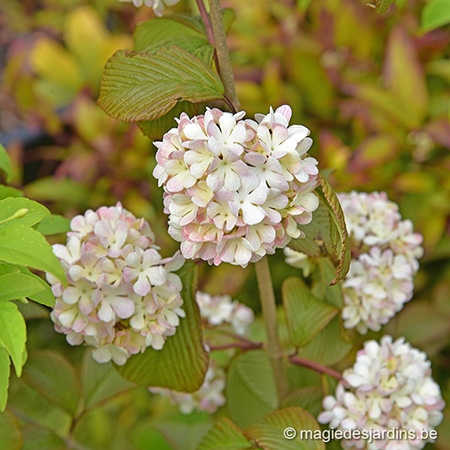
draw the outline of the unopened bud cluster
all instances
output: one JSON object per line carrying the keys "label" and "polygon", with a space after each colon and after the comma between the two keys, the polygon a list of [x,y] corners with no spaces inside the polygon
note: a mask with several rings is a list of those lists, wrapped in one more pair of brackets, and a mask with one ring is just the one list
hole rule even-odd
{"label": "unopened bud cluster", "polygon": [[[397,433],[402,439],[383,439],[370,442],[362,439],[344,439],[341,444],[345,449],[390,450],[419,450],[427,443],[423,437],[432,435],[431,431],[442,422],[444,404],[439,387],[431,376],[431,365],[425,353],[414,348],[402,338],[395,341],[389,336],[384,336],[379,343],[373,340],[365,342],[363,350],[358,352],[355,365],[344,372],[342,381],[338,384],[335,395],[325,397],[323,401],[324,410],[318,417],[319,422],[328,423],[332,429],[370,431],[374,430],[383,431],[394,430],[414,431],[414,433]],[[383,433],[386,437],[389,433]],[[403,437],[408,435],[409,439]]]}
{"label": "unopened bud cluster", "polygon": [[163,347],[167,336],[173,335],[179,323],[179,318],[184,316],[180,294],[182,287],[181,280],[174,272],[183,265],[184,260],[179,254],[163,260],[154,244],[154,235],[148,223],[143,219],[137,219],[119,203],[114,207],[101,207],[96,211],[88,210],[85,214],[73,217],[66,245],[53,245],[54,252],[65,269],[69,285],[65,288],[52,274],[46,274],[56,298],[55,307],[51,314],[56,330],[67,335],[67,340],[71,345],[87,344],[95,347],[93,357],[99,362],[113,361],[120,365],[124,364],[130,355],[142,352],[149,346],[159,350]]}
{"label": "unopened bud cluster", "polygon": [[178,126],[164,135],[162,142],[156,142],[158,164],[154,171],[154,175],[164,187],[165,212],[169,215],[169,234],[181,244],[181,251],[184,257],[192,259],[200,258],[216,265],[225,262],[245,267],[248,263],[257,261],[267,254],[273,254],[276,248],[286,246],[290,239],[300,237],[302,233],[297,225],[311,222],[313,212],[318,206],[318,198],[313,191],[316,185],[317,161],[307,154],[312,142],[307,128],[299,125],[288,126],[292,114],[290,106],[283,106],[267,115],[256,115],[256,121],[243,119],[245,112],[234,114],[223,112],[217,109],[208,109],[204,115],[191,118],[183,113],[178,121]]}

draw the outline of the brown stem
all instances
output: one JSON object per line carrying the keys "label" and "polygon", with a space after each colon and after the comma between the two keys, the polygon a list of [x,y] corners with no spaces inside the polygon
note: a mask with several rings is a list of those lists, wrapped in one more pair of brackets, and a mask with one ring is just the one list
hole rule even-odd
{"label": "brown stem", "polygon": [[253,342],[249,342],[239,341],[240,342],[235,342],[226,344],[218,345],[209,345],[210,351],[227,350],[225,349],[239,348],[243,350],[253,350],[258,349],[262,347],[262,343]]}
{"label": "brown stem", "polygon": [[267,353],[271,361],[280,402],[287,392],[287,383],[283,359],[284,355],[278,336],[277,321],[276,305],[269,265],[267,257],[265,257],[256,263],[255,267],[262,309],[267,335]]}
{"label": "brown stem", "polygon": [[225,89],[225,96],[233,106],[234,110],[238,111],[240,107],[238,99],[236,94],[230,57],[228,49],[222,15],[220,0],[209,0],[210,12],[210,17],[215,41],[216,45],[215,45],[217,56],[219,73]]}
{"label": "brown stem", "polygon": [[329,375],[339,380],[339,381],[343,380],[342,374],[332,369],[322,365],[314,361],[308,360],[295,355],[291,355],[288,360],[293,364],[311,369],[319,373]]}

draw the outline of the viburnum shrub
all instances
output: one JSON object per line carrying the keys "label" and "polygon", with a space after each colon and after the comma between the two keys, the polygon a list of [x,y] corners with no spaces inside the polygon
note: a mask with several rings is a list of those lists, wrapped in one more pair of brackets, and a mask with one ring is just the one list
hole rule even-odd
{"label": "viburnum shrub", "polygon": [[[200,17],[161,14],[178,0],[131,0],[135,6],[149,5],[138,17],[152,17],[135,28],[133,49],[116,51],[104,68],[98,104],[111,117],[136,124],[153,145],[154,164],[143,164],[142,172],[155,179],[139,186],[161,200],[144,206],[114,178],[104,199],[122,195],[126,210],[120,202],[76,215],[70,220],[51,215],[45,207],[29,200],[9,197],[0,201],[0,406],[5,410],[11,358],[19,377],[26,359],[24,318],[13,300],[29,298],[52,308],[50,316],[55,328],[74,347],[76,367],[54,352],[32,353],[24,370],[26,382],[43,397],[31,413],[19,415],[28,449],[32,440],[45,442],[41,448],[90,448],[99,423],[103,426],[110,411],[94,414],[114,397],[121,424],[143,419],[144,431],[122,433],[110,448],[162,448],[210,450],[233,449],[289,450],[296,448],[326,449],[322,439],[305,439],[302,431],[321,432],[318,422],[347,433],[341,443],[344,449],[418,450],[435,439],[430,433],[441,423],[445,404],[438,384],[431,378],[431,363],[425,353],[411,346],[403,336],[396,339],[382,333],[400,334],[390,321],[412,297],[424,240],[385,193],[336,193],[331,185],[340,180],[332,171],[322,171],[321,156],[330,153],[326,135],[319,132],[316,115],[309,116],[309,96],[305,93],[305,109],[294,98],[291,104],[271,107],[249,119],[237,99],[226,34],[233,15],[216,0],[195,0]],[[0,436],[16,423],[14,404],[5,423],[0,415]],[[168,236],[155,235],[158,217],[168,217]],[[138,386],[144,387],[127,397],[137,408],[123,407],[118,396]],[[0,166],[9,177],[13,170],[4,149],[0,146]],[[303,111],[311,131],[322,139],[314,147],[309,128],[296,124]],[[62,240],[50,247],[41,234],[67,234]],[[47,427],[47,418],[62,416],[57,434]],[[278,2],[273,20],[297,2]],[[192,416],[163,423],[175,410]],[[392,430],[409,433],[406,438],[387,438],[385,433]],[[50,287],[27,267],[46,272]],[[79,49],[76,33],[69,33],[66,43]],[[36,411],[42,409],[46,428],[41,431]],[[45,317],[45,312],[22,309],[30,317]],[[383,435],[373,440],[360,433],[374,430]],[[360,335],[371,331],[376,339],[362,343]],[[442,349],[432,340],[430,359]],[[374,5],[378,12],[387,9],[389,0]],[[269,260],[279,283],[273,289]],[[122,148],[119,161],[128,161],[128,148]],[[129,212],[148,211],[148,221]],[[83,344],[87,348],[83,361],[77,358]],[[106,445],[103,432],[95,449]],[[316,46],[305,43],[309,53],[316,54]],[[301,75],[308,79],[317,72],[305,70]],[[14,396],[21,405],[20,389],[14,388]],[[420,127],[414,117],[407,130]],[[383,106],[391,91],[376,101]],[[49,403],[56,404],[58,411],[46,411]],[[436,132],[443,124],[434,123],[429,132]],[[296,24],[286,21],[281,28],[295,28]],[[287,265],[275,252],[284,250]],[[403,139],[393,124],[394,139]],[[22,195],[1,185],[1,191]],[[377,97],[361,89],[360,96]],[[353,88],[342,83],[343,93]],[[107,144],[97,145],[107,154]],[[407,337],[416,346],[413,332]],[[322,16],[319,4],[313,12]],[[361,112],[361,128],[367,125]],[[430,63],[430,73],[439,69]],[[424,324],[417,323],[419,336]]]}

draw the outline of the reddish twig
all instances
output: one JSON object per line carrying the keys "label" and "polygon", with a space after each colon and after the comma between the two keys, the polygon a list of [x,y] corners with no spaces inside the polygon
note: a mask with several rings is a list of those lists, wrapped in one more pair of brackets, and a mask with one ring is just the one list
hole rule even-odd
{"label": "reddish twig", "polygon": [[299,357],[295,355],[291,355],[288,360],[293,364],[311,369],[319,373],[329,375],[341,381],[343,380],[342,374],[332,369],[322,365],[314,361],[309,360]]}
{"label": "reddish twig", "polygon": [[214,33],[210,17],[207,11],[203,0],[196,0],[197,6],[198,8],[207,33],[208,41],[214,48],[214,62],[218,70],[219,66],[218,58],[216,50],[216,44],[215,40]]}

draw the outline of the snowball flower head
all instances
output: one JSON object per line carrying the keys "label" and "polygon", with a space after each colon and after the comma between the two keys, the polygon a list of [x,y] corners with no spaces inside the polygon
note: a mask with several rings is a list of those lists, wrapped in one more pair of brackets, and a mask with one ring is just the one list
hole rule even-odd
{"label": "snowball flower head", "polygon": [[195,259],[200,258],[216,265],[225,262],[245,267],[248,263],[257,261],[267,254],[272,254],[277,247],[284,247],[291,239],[300,237],[302,233],[297,225],[311,222],[313,212],[318,206],[318,199],[314,192],[318,172],[316,160],[306,154],[312,144],[307,127],[296,125],[288,126],[292,112],[290,106],[283,106],[267,115],[256,115],[256,121],[243,119],[245,112],[234,114],[208,109],[204,115],[191,118],[183,113],[178,121],[178,126],[164,135],[163,141],[154,143],[158,149],[156,157],[158,163],[153,173],[165,190],[164,200],[165,211],[169,216],[169,232],[173,238],[181,243],[181,252],[185,258]]}
{"label": "snowball flower head", "polygon": [[424,254],[421,245],[423,239],[421,235],[413,232],[413,225],[411,221],[402,219],[398,210],[398,205],[388,200],[386,193],[375,192],[371,194],[352,192],[348,194],[338,194],[342,206],[351,240],[353,258],[350,269],[343,283],[344,293],[344,308],[342,314],[346,328],[356,328],[361,333],[365,333],[369,329],[377,331],[393,317],[413,295],[413,278],[419,267],[418,259]]}
{"label": "snowball flower head", "polygon": [[212,360],[205,376],[205,380],[199,390],[193,393],[187,393],[177,392],[169,389],[161,388],[150,388],[150,391],[155,394],[159,394],[170,398],[173,403],[178,405],[180,410],[183,414],[191,414],[194,410],[214,413],[220,407],[225,404],[226,400],[223,394],[226,385],[225,376],[225,372]]}
{"label": "snowball flower head", "polygon": [[184,316],[180,294],[182,287],[180,278],[174,272],[184,264],[184,258],[178,253],[172,258],[162,259],[154,243],[154,235],[148,223],[143,219],[138,219],[118,204],[114,207],[101,207],[96,211],[88,210],[85,214],[73,217],[66,245],[54,244],[53,249],[65,270],[68,282],[66,289],[52,274],[46,274],[56,298],[55,306],[51,314],[56,330],[67,335],[67,340],[71,345],[87,344],[95,347],[93,357],[99,362],[113,361],[120,365],[124,364],[130,355],[142,352],[149,346],[159,350],[163,347],[167,336],[173,335],[179,323],[179,318]]}
{"label": "snowball flower head", "polygon": [[[418,233],[414,233],[412,222],[401,218],[396,204],[388,200],[385,193],[363,193],[352,192],[338,194],[344,213],[350,240],[352,259],[350,269],[343,282],[344,307],[342,313],[345,328],[355,328],[364,335],[368,330],[378,331],[412,298],[414,285],[413,278],[419,267],[418,259],[424,254],[421,245],[423,237]],[[292,266],[302,268],[306,277],[311,270],[306,254],[285,248],[286,262]]]}
{"label": "snowball flower head", "polygon": [[133,6],[139,7],[145,4],[146,6],[151,7],[152,7],[154,11],[157,16],[161,16],[163,12],[165,6],[171,6],[176,4],[180,0],[120,0],[118,1],[127,2],[131,2],[135,5]]}
{"label": "snowball flower head", "polygon": [[[323,401],[323,410],[317,419],[322,423],[329,423],[330,427],[342,430],[377,431],[372,442],[361,439],[344,439],[341,444],[345,449],[390,450],[418,450],[424,447],[427,441],[422,438],[422,429],[428,433],[441,423],[443,416],[441,412],[445,405],[438,385],[431,377],[430,363],[425,353],[414,348],[402,338],[395,341],[389,336],[384,336],[379,343],[375,341],[367,341],[364,345],[364,349],[358,352],[355,365],[344,372],[342,381],[338,384],[335,395],[325,397]],[[399,430],[396,436],[402,438],[398,440],[387,440],[388,430]]]}
{"label": "snowball flower head", "polygon": [[254,313],[250,308],[240,303],[236,300],[233,301],[231,297],[227,295],[220,295],[212,296],[204,292],[197,291],[196,296],[196,300],[199,307],[201,316],[209,325],[216,326],[224,324],[230,324],[234,332],[240,335],[246,334],[250,325],[254,320]]}

